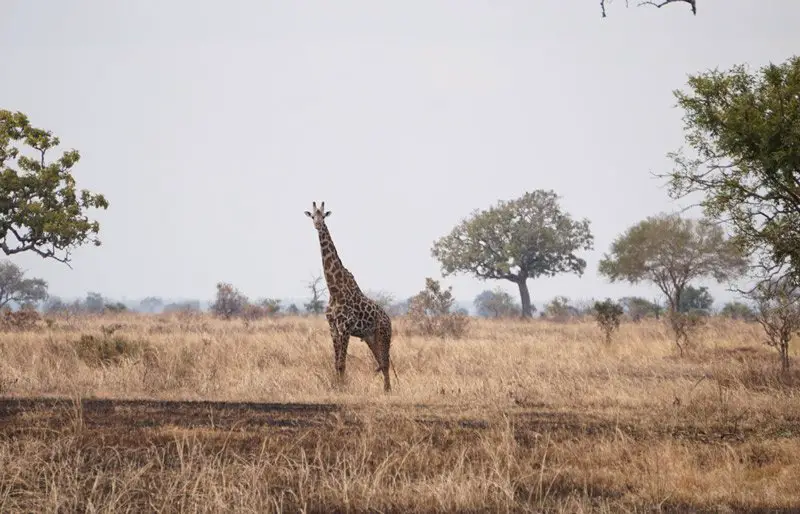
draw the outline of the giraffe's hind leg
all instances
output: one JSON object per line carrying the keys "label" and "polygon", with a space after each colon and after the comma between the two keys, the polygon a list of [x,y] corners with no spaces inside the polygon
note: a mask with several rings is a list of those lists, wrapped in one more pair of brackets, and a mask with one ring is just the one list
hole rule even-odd
{"label": "giraffe's hind leg", "polygon": [[389,347],[389,342],[384,333],[377,331],[376,333],[365,338],[365,340],[377,362],[378,366],[375,370],[375,372],[383,372],[384,378],[384,390],[388,392],[391,388],[389,376],[389,355],[388,351]]}
{"label": "giraffe's hind leg", "polygon": [[349,339],[350,335],[340,333],[337,338],[334,344],[335,346],[335,368],[340,379],[343,381],[346,369],[346,361]]}

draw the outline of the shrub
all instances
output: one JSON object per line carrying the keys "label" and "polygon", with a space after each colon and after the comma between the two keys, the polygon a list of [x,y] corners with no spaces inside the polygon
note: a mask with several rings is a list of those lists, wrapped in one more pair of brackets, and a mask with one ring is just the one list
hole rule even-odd
{"label": "shrub", "polygon": [[603,332],[607,343],[611,343],[612,334],[620,327],[620,321],[624,311],[621,305],[607,298],[604,302],[595,302],[593,307],[595,320],[600,328]]}
{"label": "shrub", "polygon": [[90,334],[84,334],[77,340],[72,343],[78,357],[91,367],[98,367],[102,365],[118,365],[125,359],[136,359],[150,346],[145,341],[131,340],[121,335],[114,336],[110,335],[98,336]]}
{"label": "shrub", "polygon": [[244,314],[245,308],[249,303],[247,298],[230,284],[221,282],[217,284],[217,290],[215,302],[211,306],[211,311],[216,315],[225,319],[229,319],[236,316],[240,316]]}
{"label": "shrub", "polygon": [[0,319],[0,330],[7,331],[29,331],[35,329],[37,323],[41,318],[40,314],[33,308],[29,306],[26,306],[17,311],[12,311],[8,309],[3,309]]}
{"label": "shrub", "polygon": [[550,303],[546,305],[544,313],[546,316],[554,321],[563,322],[574,316],[578,315],[578,310],[569,304],[569,298],[562,296],[556,296]]}
{"label": "shrub", "polygon": [[669,327],[672,331],[681,356],[683,356],[685,350],[692,342],[692,337],[695,332],[705,324],[707,315],[703,311],[694,310],[687,313],[680,312],[670,309],[666,320]]}
{"label": "shrub", "polygon": [[247,322],[258,320],[263,318],[267,316],[267,311],[265,307],[258,305],[248,303],[243,306],[240,316]]}
{"label": "shrub", "polygon": [[450,312],[454,302],[450,286],[444,291],[438,281],[426,277],[426,288],[410,299],[408,315],[414,330],[423,335],[429,336],[461,338],[465,333],[469,322],[469,317],[462,312]]}
{"label": "shrub", "polygon": [[263,309],[266,316],[272,316],[276,315],[280,313],[282,308],[280,299],[268,298],[263,299],[259,302],[259,306]]}
{"label": "shrub", "polygon": [[800,333],[800,288],[785,277],[761,282],[750,294],[751,298],[755,299],[758,305],[757,320],[761,325],[767,337],[765,343],[778,350],[781,364],[782,371],[788,372],[790,366],[789,355],[789,344],[795,334]]}

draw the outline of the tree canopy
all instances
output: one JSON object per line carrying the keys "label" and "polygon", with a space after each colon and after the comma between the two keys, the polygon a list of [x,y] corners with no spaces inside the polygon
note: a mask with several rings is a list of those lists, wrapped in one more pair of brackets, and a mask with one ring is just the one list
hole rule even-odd
{"label": "tree canopy", "polygon": [[21,305],[36,303],[47,298],[47,283],[43,279],[37,278],[25,278],[25,272],[12,262],[8,261],[0,261],[0,309],[12,302]]}
{"label": "tree canopy", "polygon": [[652,282],[665,294],[671,311],[679,312],[680,300],[690,281],[705,277],[712,278],[720,283],[741,276],[746,270],[747,262],[737,247],[725,234],[721,227],[702,220],[683,218],[678,215],[662,213],[648,218],[631,227],[612,243],[610,255],[606,254],[599,264],[599,273],[613,281],[624,280],[634,284],[643,281]]}
{"label": "tree canopy", "polygon": [[696,287],[689,285],[683,290],[679,300],[679,312],[709,312],[714,302],[714,301],[706,286]]}
{"label": "tree canopy", "polygon": [[768,277],[786,273],[800,284],[800,57],[793,56],[781,64],[770,64],[751,74],[742,64],[725,71],[714,70],[690,76],[688,80],[688,91],[674,91],[679,107],[683,109],[685,140],[690,150],[670,153],[676,164],[674,171],[660,176],[669,178],[670,196],[676,199],[699,192],[704,198],[700,203],[706,216],[729,224],[733,230],[734,241],[755,260],[759,269]]}
{"label": "tree canopy", "polygon": [[59,145],[60,141],[48,131],[33,127],[24,113],[0,110],[0,248],[7,255],[29,251],[67,264],[70,260],[70,250],[89,242],[99,246],[99,222],[87,219],[86,210],[90,208],[108,208],[108,203],[102,195],[94,194],[87,190],[78,190],[71,170],[80,159],[78,150],[68,150],[57,159],[48,163],[47,153]]}
{"label": "tree canopy", "polygon": [[480,279],[502,279],[511,281],[519,286],[522,308],[522,315],[526,317],[532,316],[527,280],[569,272],[582,275],[586,265],[586,261],[575,254],[580,250],[592,250],[593,237],[590,231],[588,218],[576,222],[560,208],[557,195],[553,191],[537,190],[510,201],[500,201],[494,206],[484,211],[475,211],[448,234],[435,242],[432,248],[432,255],[440,262],[444,276],[456,273],[469,273]]}

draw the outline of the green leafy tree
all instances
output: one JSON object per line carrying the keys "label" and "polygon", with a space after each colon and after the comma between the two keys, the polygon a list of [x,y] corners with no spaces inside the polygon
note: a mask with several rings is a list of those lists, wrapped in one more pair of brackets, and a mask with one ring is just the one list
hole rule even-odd
{"label": "green leafy tree", "polygon": [[84,309],[88,312],[96,314],[102,313],[105,309],[105,306],[107,302],[101,293],[95,292],[88,292],[84,301]]}
{"label": "green leafy tree", "polygon": [[43,307],[43,311],[48,314],[52,314],[61,313],[69,310],[70,306],[65,303],[60,297],[56,296],[52,296],[48,295],[48,297],[44,303]]}
{"label": "green leafy tree", "polygon": [[706,216],[729,224],[733,229],[734,241],[756,261],[758,269],[767,277],[787,274],[800,284],[800,57],[794,55],[781,64],[769,64],[752,73],[743,65],[734,66],[726,71],[714,70],[690,76],[688,80],[688,91],[674,91],[678,104],[684,113],[684,134],[688,148],[670,154],[676,166],[671,173],[660,175],[667,178],[672,198],[680,198],[699,193]]}
{"label": "green leafy tree", "polygon": [[650,282],[656,285],[666,297],[670,310],[679,311],[680,299],[692,280],[709,277],[720,283],[739,277],[746,271],[747,262],[733,243],[725,235],[721,227],[701,220],[687,219],[674,214],[661,214],[648,218],[633,226],[613,241],[610,254],[605,254],[599,265],[599,273],[605,276],[612,282],[623,280],[631,283]]}
{"label": "green leafy tree", "polygon": [[748,321],[756,321],[756,313],[750,306],[742,302],[733,301],[725,304],[721,310],[720,315],[727,318]]}
{"label": "green leafy tree", "polygon": [[159,310],[163,309],[164,305],[162,298],[150,296],[145,298],[141,300],[139,306],[142,311],[150,313],[154,313],[159,311]]}
{"label": "green leafy tree", "polygon": [[626,310],[632,321],[637,322],[649,316],[653,316],[657,319],[659,319],[662,309],[662,307],[656,302],[652,302],[646,299],[638,297],[625,297],[620,300],[620,302],[625,310]]}
{"label": "green leafy tree", "polygon": [[713,298],[704,285],[698,288],[688,285],[683,291],[680,296],[679,305],[679,311],[685,313],[693,311],[708,314],[713,304]]}
{"label": "green leafy tree", "polygon": [[486,317],[501,318],[519,316],[521,311],[520,307],[514,300],[510,294],[498,287],[493,290],[486,290],[477,295],[474,300],[473,304],[479,316]]}
{"label": "green leafy tree", "polygon": [[50,132],[32,126],[24,113],[0,110],[0,248],[7,255],[30,251],[44,258],[50,258],[67,264],[72,250],[89,242],[99,247],[101,241],[96,237],[99,231],[99,223],[88,219],[86,211],[91,208],[107,209],[108,203],[102,194],[94,194],[87,190],[78,190],[71,170],[79,160],[79,151],[67,150],[58,159],[48,162],[48,153],[60,144],[59,139]]}
{"label": "green leafy tree", "polygon": [[694,315],[690,317],[680,312],[680,300],[691,281],[703,278],[711,278],[721,283],[741,276],[747,270],[747,261],[742,255],[738,247],[726,237],[722,228],[703,220],[686,219],[674,214],[660,214],[648,218],[633,226],[613,241],[610,255],[606,254],[599,264],[599,273],[605,276],[612,282],[623,280],[631,283],[650,282],[656,285],[666,297],[668,306],[668,319],[681,355],[689,339],[689,332],[698,326],[700,320]]}
{"label": "green leafy tree", "polygon": [[582,275],[587,262],[575,254],[580,250],[592,250],[593,238],[589,228],[590,220],[575,221],[558,206],[558,196],[552,191],[536,190],[514,200],[502,201],[485,211],[474,211],[470,218],[463,221],[448,234],[435,242],[431,253],[440,263],[444,276],[456,273],[469,273],[482,280],[491,279],[509,280],[518,286],[523,317],[532,317],[532,310],[527,280],[567,272]]}
{"label": "green leafy tree", "polygon": [[11,261],[2,261],[0,264],[0,309],[13,302],[19,306],[31,304],[35,304],[47,298],[47,283],[43,279],[37,278],[25,278],[25,272]]}
{"label": "green leafy tree", "polygon": [[264,310],[264,314],[268,316],[273,316],[280,313],[282,307],[280,299],[270,298],[266,298],[259,301],[259,306]]}

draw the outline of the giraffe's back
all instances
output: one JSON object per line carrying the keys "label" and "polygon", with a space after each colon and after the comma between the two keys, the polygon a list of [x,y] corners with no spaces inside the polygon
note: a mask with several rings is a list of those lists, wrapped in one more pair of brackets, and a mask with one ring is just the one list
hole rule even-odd
{"label": "giraffe's back", "polygon": [[336,324],[343,327],[353,336],[363,339],[379,332],[391,336],[391,320],[387,313],[374,301],[362,294],[354,295],[342,302],[338,302],[330,304],[330,314]]}

